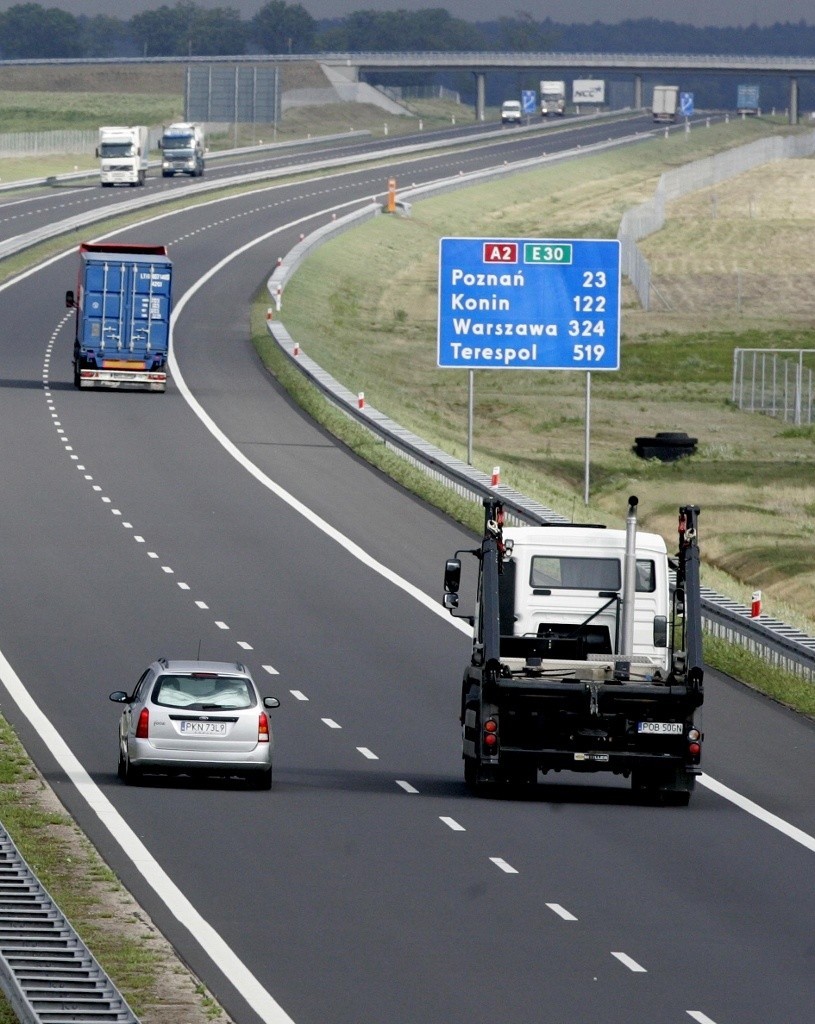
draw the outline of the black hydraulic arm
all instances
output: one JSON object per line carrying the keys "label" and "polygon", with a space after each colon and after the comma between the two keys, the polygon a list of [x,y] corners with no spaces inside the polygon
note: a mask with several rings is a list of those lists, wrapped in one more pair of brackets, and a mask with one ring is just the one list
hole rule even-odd
{"label": "black hydraulic arm", "polygon": [[703,681],[703,658],[702,645],[700,559],[698,543],[698,517],[701,511],[697,506],[687,505],[679,508],[679,555],[677,573],[677,588],[684,592],[684,646],[687,656],[688,684],[701,693]]}
{"label": "black hydraulic arm", "polygon": [[504,512],[502,504],[494,498],[484,498],[485,524],[480,555],[480,599],[481,603],[480,616],[481,638],[486,674],[496,677],[500,669],[500,604],[499,577],[502,571],[504,554],[503,529]]}

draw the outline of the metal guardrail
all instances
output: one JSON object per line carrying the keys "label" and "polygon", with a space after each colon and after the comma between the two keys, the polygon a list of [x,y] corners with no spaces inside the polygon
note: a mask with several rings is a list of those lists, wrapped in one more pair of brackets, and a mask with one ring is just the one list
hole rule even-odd
{"label": "metal guardrail", "polygon": [[[479,502],[488,495],[500,495],[507,511],[516,522],[534,525],[569,522],[566,518],[503,484],[493,488],[490,477],[437,448],[399,425],[366,403],[361,409],[357,397],[306,355],[272,312],[267,321],[268,329],[281,349],[312,382],[336,405],[406,459],[461,495]],[[712,634],[750,650],[771,664],[813,681],[815,677],[815,637],[770,616],[752,617],[750,608],[704,587],[701,594],[701,607],[705,628]],[[280,311],[284,286],[297,268],[312,251],[331,238],[382,213],[380,205],[374,202],[313,232],[294,247],[274,270],[266,284],[271,298]],[[413,189],[402,194],[402,208],[409,209],[406,199],[424,198],[446,191],[539,166],[545,161],[538,159],[518,165],[476,172]]]}
{"label": "metal guardrail", "polygon": [[4,828],[0,824],[0,984],[21,1024],[63,1024],[67,1022],[115,1022],[119,1024],[139,1024],[138,1019],[119,991],[105,973],[31,870]]}

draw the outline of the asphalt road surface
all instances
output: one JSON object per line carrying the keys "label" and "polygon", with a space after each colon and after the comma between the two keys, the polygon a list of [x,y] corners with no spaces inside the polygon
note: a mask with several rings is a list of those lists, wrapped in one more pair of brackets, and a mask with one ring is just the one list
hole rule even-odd
{"label": "asphalt road surface", "polygon": [[[629,1024],[811,1024],[813,1007],[815,779],[814,724],[728,680],[709,674],[704,714],[706,778],[687,809],[642,806],[616,778],[550,776],[527,798],[476,799],[463,789],[457,714],[468,640],[439,605],[444,559],[473,538],[360,462],[301,414],[262,369],[249,341],[249,304],[281,254],[340,205],[368,201],[391,173],[415,181],[457,173],[453,165],[477,157],[447,154],[409,165],[334,174],[176,213],[118,235],[118,240],[165,242],[174,261],[179,314],[174,336],[180,375],[165,395],[75,391],[71,385],[72,322],[62,303],[77,274],[73,251],[0,289],[3,500],[0,504],[0,668],[2,709],[63,801],[134,894],[239,1024],[293,1021],[297,1024],[469,1024],[473,1021]],[[107,693],[130,686],[156,655],[192,657],[245,660],[266,694],[277,694],[275,789],[263,794],[238,785],[159,781],[128,788],[116,779],[116,709]]]}

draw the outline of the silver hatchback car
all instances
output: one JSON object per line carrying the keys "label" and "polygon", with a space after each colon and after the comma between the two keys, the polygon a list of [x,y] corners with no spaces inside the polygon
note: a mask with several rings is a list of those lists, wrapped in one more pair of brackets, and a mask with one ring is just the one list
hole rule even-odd
{"label": "silver hatchback car", "polygon": [[261,699],[248,668],[239,663],[169,660],[160,657],[143,672],[131,695],[122,690],[110,694],[110,700],[124,705],[119,724],[118,776],[128,784],[138,783],[146,771],[168,774],[240,775],[256,788],[268,790],[272,784],[273,733],[266,709],[278,708],[279,700],[273,696]]}

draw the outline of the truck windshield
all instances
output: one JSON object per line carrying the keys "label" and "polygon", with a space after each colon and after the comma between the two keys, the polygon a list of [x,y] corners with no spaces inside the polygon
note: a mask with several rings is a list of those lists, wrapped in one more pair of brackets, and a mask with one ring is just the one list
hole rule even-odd
{"label": "truck windshield", "polygon": [[162,140],[162,150],[192,150],[193,146],[193,140],[192,136],[164,136]]}
{"label": "truck windshield", "polygon": [[100,157],[111,158],[129,157],[134,155],[134,148],[132,143],[128,142],[116,143],[106,142],[101,144],[100,149]]}
{"label": "truck windshield", "polygon": [[[547,555],[539,555],[532,558],[530,574],[530,587],[538,589],[580,589],[600,591],[619,591],[621,586],[621,563],[616,559],[601,559]],[[654,562],[646,559],[638,559],[636,567],[636,591],[641,592],[653,592],[656,587]]]}

